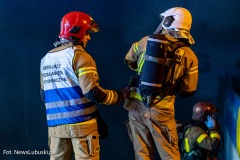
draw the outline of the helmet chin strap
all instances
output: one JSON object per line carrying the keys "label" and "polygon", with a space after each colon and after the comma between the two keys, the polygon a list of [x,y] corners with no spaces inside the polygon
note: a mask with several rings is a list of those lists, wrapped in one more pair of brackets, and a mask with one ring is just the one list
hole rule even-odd
{"label": "helmet chin strap", "polygon": [[63,38],[60,38],[58,37],[56,42],[54,42],[54,46],[57,47],[61,45],[66,43],[70,43],[71,42]]}
{"label": "helmet chin strap", "polygon": [[162,25],[162,21],[154,32],[154,34],[156,34],[161,33],[159,32],[163,29]]}
{"label": "helmet chin strap", "polygon": [[86,45],[85,47],[83,42],[80,42],[79,45],[81,45],[85,50],[86,47]]}

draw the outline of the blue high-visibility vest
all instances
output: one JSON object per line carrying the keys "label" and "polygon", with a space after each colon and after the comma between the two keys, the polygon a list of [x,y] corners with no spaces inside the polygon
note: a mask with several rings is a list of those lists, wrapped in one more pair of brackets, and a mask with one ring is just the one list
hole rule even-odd
{"label": "blue high-visibility vest", "polygon": [[73,63],[74,51],[72,47],[56,52],[52,53],[50,52],[45,55],[41,61],[41,72],[43,79],[44,92],[45,100],[46,113],[48,126],[54,126],[66,124],[71,124],[78,123],[93,119],[97,116],[98,112],[96,104],[88,99],[84,96],[81,89],[76,75],[72,67]]}

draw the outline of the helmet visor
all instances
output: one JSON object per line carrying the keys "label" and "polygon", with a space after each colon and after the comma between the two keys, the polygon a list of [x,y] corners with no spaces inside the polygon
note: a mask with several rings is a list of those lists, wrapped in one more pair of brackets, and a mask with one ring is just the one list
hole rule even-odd
{"label": "helmet visor", "polygon": [[90,33],[95,33],[99,31],[101,29],[97,26],[95,27],[90,28],[85,32]]}
{"label": "helmet visor", "polygon": [[169,16],[165,17],[162,21],[162,25],[166,27],[170,27],[174,20],[174,17],[172,16]]}
{"label": "helmet visor", "polygon": [[90,26],[90,28],[85,32],[88,33],[95,33],[99,31],[100,29],[97,24],[94,20],[92,20]]}

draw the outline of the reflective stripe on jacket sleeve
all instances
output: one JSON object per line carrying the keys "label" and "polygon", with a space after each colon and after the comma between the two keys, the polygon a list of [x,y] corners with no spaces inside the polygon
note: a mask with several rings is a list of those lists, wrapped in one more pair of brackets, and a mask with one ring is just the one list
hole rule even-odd
{"label": "reflective stripe on jacket sleeve", "polygon": [[101,103],[109,105],[112,104],[116,104],[120,101],[122,96],[121,93],[113,90],[109,90],[102,88],[99,84],[99,78],[95,61],[94,60],[87,52],[80,51],[79,53],[77,50],[75,60],[76,71],[78,78],[79,84],[81,88],[84,95],[91,100],[97,103]]}

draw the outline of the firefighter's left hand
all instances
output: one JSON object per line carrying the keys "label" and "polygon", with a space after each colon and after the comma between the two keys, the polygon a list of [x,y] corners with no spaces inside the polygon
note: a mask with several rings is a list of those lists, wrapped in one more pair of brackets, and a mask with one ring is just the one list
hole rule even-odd
{"label": "firefighter's left hand", "polygon": [[105,121],[103,121],[105,120],[101,118],[100,115],[97,117],[98,130],[100,137],[100,139],[106,139],[107,138],[109,133],[108,132],[109,127]]}
{"label": "firefighter's left hand", "polygon": [[207,121],[205,121],[205,123],[208,128],[209,129],[215,127],[216,127],[216,122],[214,118],[211,117],[213,116],[208,115],[207,117]]}
{"label": "firefighter's left hand", "polygon": [[124,93],[123,94],[124,99],[126,99],[130,97],[130,92],[131,92],[129,88],[130,87],[125,87],[120,90]]}

